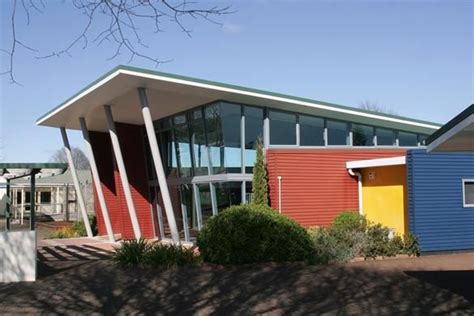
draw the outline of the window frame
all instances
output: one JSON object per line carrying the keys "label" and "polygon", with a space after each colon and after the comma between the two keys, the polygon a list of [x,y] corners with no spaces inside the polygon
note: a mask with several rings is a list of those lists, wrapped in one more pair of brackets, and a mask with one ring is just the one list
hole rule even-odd
{"label": "window frame", "polygon": [[470,178],[466,179],[463,178],[462,181],[462,195],[463,207],[466,208],[474,208],[474,204],[467,204],[466,197],[466,183],[473,183],[474,185],[474,178]]}

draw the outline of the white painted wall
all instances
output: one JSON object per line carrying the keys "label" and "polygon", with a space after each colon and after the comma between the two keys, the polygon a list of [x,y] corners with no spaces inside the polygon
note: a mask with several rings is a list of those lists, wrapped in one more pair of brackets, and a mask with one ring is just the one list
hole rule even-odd
{"label": "white painted wall", "polygon": [[6,187],[5,187],[7,182],[5,178],[1,176],[0,177],[0,217],[2,217],[5,215],[6,205]]}
{"label": "white painted wall", "polygon": [[32,281],[36,281],[36,231],[17,231],[15,232],[0,232],[0,282],[9,282]]}

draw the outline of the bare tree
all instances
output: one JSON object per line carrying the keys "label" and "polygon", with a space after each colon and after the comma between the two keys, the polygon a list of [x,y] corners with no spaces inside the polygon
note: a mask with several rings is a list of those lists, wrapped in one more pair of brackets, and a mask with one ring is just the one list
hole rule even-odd
{"label": "bare tree", "polygon": [[[72,0],[72,4],[78,14],[86,15],[85,25],[76,36],[71,35],[72,40],[62,48],[46,53],[41,52],[28,45],[24,38],[25,34],[18,34],[16,26],[20,15],[23,15],[29,26],[34,12],[47,13],[47,8],[44,0],[11,0],[12,5],[10,26],[11,30],[11,46],[0,51],[9,56],[8,68],[0,73],[2,75],[7,75],[12,83],[18,83],[15,78],[15,58],[18,49],[23,49],[33,54],[35,58],[40,58],[60,57],[64,55],[71,56],[72,50],[79,45],[84,49],[88,47],[91,42],[97,45],[107,42],[113,43],[115,47],[109,59],[113,59],[124,52],[129,54],[129,63],[136,57],[151,61],[155,66],[170,60],[163,60],[155,56],[150,55],[143,51],[148,47],[142,39],[142,33],[144,29],[154,29],[155,34],[161,32],[165,22],[170,22],[190,38],[192,30],[186,26],[186,21],[190,19],[195,20],[203,20],[218,24],[213,18],[222,15],[232,13],[229,6],[207,6],[201,2],[189,2],[185,0]],[[62,3],[70,3],[66,1]]]}
{"label": "bare tree", "polygon": [[359,108],[369,111],[381,113],[392,115],[398,115],[398,113],[392,109],[380,105],[376,102],[374,102],[369,100],[365,100],[359,103]]}
{"label": "bare tree", "polygon": [[[74,164],[77,170],[85,170],[90,169],[90,167],[88,159],[84,153],[81,149],[76,147],[72,147],[71,150]],[[66,163],[68,162],[67,159],[64,149],[58,149],[49,160],[53,162]]]}

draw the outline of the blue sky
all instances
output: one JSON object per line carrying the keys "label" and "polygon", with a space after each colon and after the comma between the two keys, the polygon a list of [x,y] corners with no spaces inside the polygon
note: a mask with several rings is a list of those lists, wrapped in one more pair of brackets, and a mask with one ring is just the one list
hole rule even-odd
{"label": "blue sky", "polygon": [[[157,34],[143,30],[143,39],[150,47],[143,52],[171,62],[160,65],[157,70],[252,87],[356,107],[363,100],[370,100],[395,111],[401,115],[435,122],[444,123],[474,101],[474,6],[472,1],[380,1],[259,1],[217,2],[222,5],[230,2],[237,13],[217,18],[222,26],[204,22],[187,21],[194,34],[190,39],[171,23],[164,23],[164,32]],[[59,130],[35,126],[36,119],[118,64],[127,64],[130,55],[124,54],[112,60],[107,60],[113,53],[113,47],[107,44],[98,47],[92,43],[85,51],[79,46],[72,50],[72,56],[39,60],[27,51],[19,49],[15,61],[16,76],[23,86],[8,84],[8,77],[0,76],[1,135],[3,150],[0,157],[4,161],[48,161],[55,150],[62,148]],[[48,1],[44,14],[33,14],[31,24],[27,27],[24,16],[19,15],[17,31],[20,39],[46,54],[65,47],[86,21],[67,3]],[[8,48],[11,42],[9,12],[13,1],[0,1],[0,48]],[[153,63],[135,58],[131,66],[155,69]],[[78,132],[70,132],[72,145],[82,147],[82,141]],[[8,66],[6,56],[2,54],[0,72]]]}

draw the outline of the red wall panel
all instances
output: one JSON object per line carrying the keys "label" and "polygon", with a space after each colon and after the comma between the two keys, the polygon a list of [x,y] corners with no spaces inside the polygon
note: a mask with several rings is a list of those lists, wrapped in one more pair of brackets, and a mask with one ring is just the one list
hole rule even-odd
{"label": "red wall panel", "polygon": [[323,148],[321,149],[268,149],[267,154],[267,161],[271,206],[278,210],[278,176],[282,176],[282,212],[306,227],[313,226],[328,226],[339,213],[345,210],[358,210],[358,194],[357,179],[349,175],[346,168],[346,161],[400,156],[405,155],[406,150],[402,149],[329,149]]}
{"label": "red wall panel", "polygon": [[[120,123],[116,123],[117,133],[119,140],[130,186],[133,200],[136,211],[141,231],[143,237],[151,238],[155,237],[151,212],[150,196],[148,189],[142,130],[141,126]],[[124,239],[134,238],[134,234],[120,176],[115,164],[115,160],[108,133],[91,132],[91,140],[98,167],[102,185],[114,232],[115,233],[120,233]],[[99,204],[96,196],[96,205],[98,220],[99,235],[106,235],[105,227],[101,213]]]}

